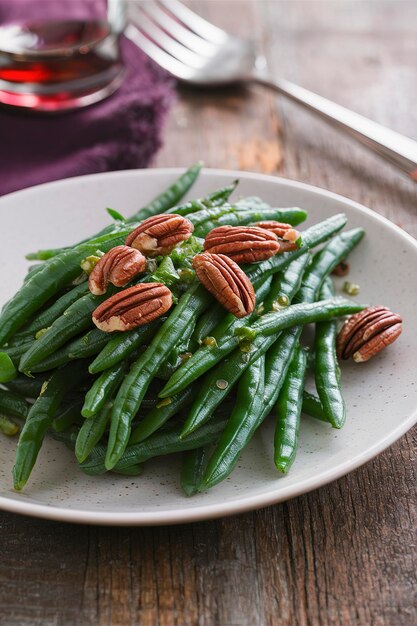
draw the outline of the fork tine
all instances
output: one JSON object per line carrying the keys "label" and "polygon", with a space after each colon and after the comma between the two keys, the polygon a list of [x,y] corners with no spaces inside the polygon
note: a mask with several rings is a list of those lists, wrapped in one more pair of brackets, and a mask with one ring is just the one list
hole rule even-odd
{"label": "fork tine", "polygon": [[158,0],[165,8],[168,11],[195,33],[212,42],[218,44],[224,43],[229,37],[227,33],[204,19],[177,0]]}
{"label": "fork tine", "polygon": [[181,62],[175,59],[160,48],[143,34],[137,27],[130,23],[126,28],[124,34],[144,52],[159,65],[165,69],[175,77],[181,80],[191,80],[194,70]]}
{"label": "fork tine", "polygon": [[176,41],[149,18],[144,11],[139,9],[139,7],[135,7],[138,20],[136,24],[137,28],[142,32],[163,50],[179,61],[191,67],[198,69],[204,65],[205,59],[185,47]]}
{"label": "fork tine", "polygon": [[168,33],[179,42],[197,54],[209,57],[214,55],[218,46],[202,38],[185,27],[176,19],[162,9],[154,2],[147,2],[140,5],[142,9],[151,17],[153,21],[159,25]]}

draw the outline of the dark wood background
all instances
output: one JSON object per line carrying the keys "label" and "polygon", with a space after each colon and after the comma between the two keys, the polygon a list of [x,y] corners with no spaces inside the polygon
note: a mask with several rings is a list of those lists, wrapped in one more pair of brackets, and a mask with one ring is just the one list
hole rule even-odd
{"label": "dark wood background", "polygon": [[[415,588],[416,580],[416,429],[370,463],[327,487],[283,504],[229,519],[164,528],[106,528],[70,525],[26,518],[0,512],[0,625],[5,626],[113,625],[168,626],[314,626],[318,625],[413,626],[417,623]],[[274,71],[417,139],[417,3],[413,0],[347,1],[295,0],[221,1],[195,2],[194,7],[215,22],[239,34],[258,39]],[[417,186],[364,150],[300,109],[259,89],[233,90],[212,95],[182,91],[169,123],[156,166],[187,165],[201,157],[211,167],[239,168],[277,174],[321,186],[363,203],[401,225],[412,234],[417,235]]]}

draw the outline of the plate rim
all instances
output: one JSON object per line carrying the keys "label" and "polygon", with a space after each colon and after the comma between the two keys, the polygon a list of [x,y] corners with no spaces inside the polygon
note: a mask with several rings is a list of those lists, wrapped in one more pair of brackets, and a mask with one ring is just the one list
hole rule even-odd
{"label": "plate rim", "polygon": [[[352,458],[307,479],[297,486],[285,487],[276,493],[272,492],[262,493],[251,496],[244,496],[228,502],[184,508],[172,511],[151,511],[115,512],[58,507],[45,504],[38,504],[7,497],[0,495],[0,509],[8,512],[57,521],[86,524],[129,526],[167,525],[200,521],[235,515],[280,503],[310,492],[334,481],[349,473],[374,458],[394,443],[417,422],[417,405],[414,412],[403,422],[375,444]],[[202,168],[200,176],[229,176],[268,182],[297,189],[346,203],[367,216],[395,231],[417,250],[417,240],[390,220],[369,208],[349,198],[320,187],[287,178],[252,172],[215,168]],[[4,195],[0,199],[0,207],[12,198],[33,194],[34,192],[74,185],[81,181],[102,178],[121,178],[133,176],[147,176],[180,175],[186,168],[176,167],[174,168],[160,168],[121,170],[84,175],[40,184]]]}

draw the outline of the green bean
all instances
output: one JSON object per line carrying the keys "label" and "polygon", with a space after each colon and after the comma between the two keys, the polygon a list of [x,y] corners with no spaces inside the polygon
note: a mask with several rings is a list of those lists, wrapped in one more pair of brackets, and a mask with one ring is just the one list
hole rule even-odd
{"label": "green bean", "polygon": [[81,410],[82,405],[82,401],[78,400],[66,406],[62,410],[58,412],[52,423],[52,427],[55,432],[61,432],[67,430],[73,425],[82,421]]}
{"label": "green bean", "polygon": [[[282,274],[279,273],[272,276],[271,279],[270,289],[263,302],[263,307],[264,313],[275,311],[279,311],[287,307],[290,303],[289,299],[286,293],[282,291],[281,287],[282,279]],[[305,261],[304,268],[306,268],[311,259],[310,252],[305,257]],[[302,255],[300,259],[304,258]]]}
{"label": "green bean", "polygon": [[115,334],[107,343],[99,353],[89,367],[90,374],[96,374],[106,370],[116,365],[131,356],[133,352],[151,338],[160,325],[160,319],[127,332]]}
{"label": "green bean", "polygon": [[300,324],[304,325],[313,322],[326,321],[338,316],[349,315],[357,312],[363,310],[364,306],[341,297],[333,297],[335,298],[318,301],[313,303],[303,303],[294,304],[276,312],[266,314],[262,316],[250,326],[241,326],[235,330],[235,336],[243,339],[252,340],[259,335],[266,337],[270,335],[274,335],[280,331],[294,326]]}
{"label": "green bean", "polygon": [[[216,207],[205,207],[200,210],[188,215],[188,219],[193,223],[194,227],[194,234],[196,234],[196,229],[203,225],[203,223],[208,222],[212,223],[215,220],[224,215],[228,215],[232,213],[235,209],[228,203],[226,203]],[[200,237],[204,237],[206,235],[196,235]]]}
{"label": "green bean", "polygon": [[24,280],[25,281],[32,275],[38,271],[42,266],[42,263],[38,263],[29,267],[28,269],[25,277]]}
{"label": "green bean", "polygon": [[145,396],[142,401],[140,408],[140,410],[145,409],[152,409],[158,402],[158,397],[153,397],[145,395]]}
{"label": "green bean", "polygon": [[[265,337],[261,334],[251,340],[249,353],[242,354],[240,349],[235,351],[214,368],[207,373],[202,383],[202,388],[191,407],[182,431],[181,436],[186,437],[208,419],[216,408],[230,391],[245,369],[271,347],[276,341],[276,334]],[[312,263],[305,273],[302,284],[295,297],[309,305],[316,297],[324,279],[334,268],[357,244],[361,239],[364,232],[360,229],[356,229],[350,233],[338,235],[327,244],[325,248],[315,255]],[[291,359],[292,351],[297,344],[301,331],[301,326],[285,331],[284,336],[288,338],[289,345],[287,361]],[[276,320],[277,313],[263,315],[253,326],[260,323],[265,317],[271,322],[271,317]],[[269,356],[266,361],[268,370]],[[283,288],[282,293],[288,295]],[[253,337],[256,332],[249,335]],[[351,305],[353,309],[357,305]],[[299,315],[303,315],[299,309]]]}
{"label": "green bean", "polygon": [[110,341],[109,333],[102,331],[97,328],[94,328],[83,335],[73,340],[66,345],[68,356],[70,360],[81,359],[95,355],[102,350],[105,345]]}
{"label": "green bean", "polygon": [[[133,229],[137,226],[137,223],[130,224],[127,222],[113,225],[113,231],[102,235],[72,249],[77,250],[87,248],[92,251],[89,253],[92,254],[98,250],[105,251],[118,245],[124,245],[127,235],[131,233]],[[86,258],[89,254],[87,254],[82,258]]]}
{"label": "green bean", "polygon": [[[209,419],[214,411],[225,398],[246,368],[260,358],[276,340],[275,336],[267,337],[257,336],[243,352],[240,346],[208,372],[202,380],[201,387],[190,409],[182,431],[181,436],[186,437]],[[295,260],[281,277],[281,283],[278,288],[281,293],[286,295],[290,302],[299,288],[308,259],[307,254],[301,258]]]}
{"label": "green bean", "polygon": [[90,418],[97,414],[103,407],[106,402],[120,385],[126,373],[126,364],[122,362],[102,372],[100,376],[96,379],[86,394],[81,413],[86,418]]}
{"label": "green bean", "polygon": [[327,422],[328,424],[328,419],[324,412],[320,399],[316,396],[304,390],[303,395],[302,412],[323,422]]}
{"label": "green bean", "polygon": [[131,229],[125,229],[116,234],[106,237],[91,244],[84,244],[69,250],[45,262],[42,268],[24,283],[22,287],[8,303],[3,310],[0,316],[0,345],[6,342],[29,318],[33,314],[56,293],[80,274],[80,262],[86,257],[94,253],[98,246],[104,252],[117,245],[124,243],[124,239]]}
{"label": "green bean", "polygon": [[74,451],[75,447],[76,440],[80,429],[79,426],[73,425],[68,428],[67,430],[63,431],[57,432],[52,429],[48,432],[54,440],[63,442],[70,450]]}
{"label": "green bean", "polygon": [[273,410],[286,376],[295,351],[299,345],[299,341],[303,327],[298,326],[280,334],[278,338],[269,348],[266,354],[265,377],[265,399],[261,421]]}
{"label": "green bean", "polygon": [[35,377],[29,378],[25,376],[17,376],[16,378],[6,383],[7,389],[11,391],[19,394],[27,398],[36,398],[40,392],[45,379],[44,377],[36,378]]}
{"label": "green bean", "polygon": [[[325,414],[334,428],[341,428],[345,422],[346,414],[346,409],[340,386],[340,369],[338,365],[336,353],[336,347],[337,325],[335,321],[326,321],[316,325],[314,346],[315,352],[315,376],[316,388]],[[321,294],[325,297],[331,296],[335,293],[330,280],[324,283],[321,289]]]}
{"label": "green bean", "polygon": [[11,360],[15,366],[18,366],[20,359],[27,350],[31,347],[35,340],[30,339],[30,340],[20,344],[16,346],[8,347],[3,348],[3,353],[7,355]]}
{"label": "green bean", "polygon": [[165,382],[169,380],[174,373],[175,373],[182,363],[186,361],[189,357],[189,353],[188,349],[181,349],[181,345],[173,349],[165,360],[158,369],[155,375],[155,377]]}
{"label": "green bean", "polygon": [[187,451],[183,453],[180,480],[182,489],[187,496],[195,495],[198,491],[199,484],[201,480],[205,467],[208,450],[208,447],[201,447],[196,449]]}
{"label": "green bean", "polygon": [[218,303],[216,303],[199,318],[194,329],[193,338],[195,342],[200,343],[207,337],[211,335],[212,332],[223,319],[225,315],[225,309]]}
{"label": "green bean", "polygon": [[209,461],[197,490],[203,490],[211,487],[225,479],[233,470],[238,460],[241,451],[253,434],[256,425],[252,417],[261,413],[264,402],[265,362],[266,357],[262,356],[246,369],[239,381],[236,402],[225,429],[220,436],[218,443]]}
{"label": "green bean", "polygon": [[17,417],[22,419],[26,418],[30,407],[29,403],[21,396],[18,394],[8,390],[0,389],[0,413],[8,416]]}
{"label": "green bean", "polygon": [[160,393],[161,398],[169,397],[180,392],[211,368],[228,354],[235,349],[239,342],[235,336],[234,331],[245,323],[242,319],[239,320],[231,314],[227,314],[224,319],[213,332],[212,336],[205,340],[210,343],[204,344],[187,360],[176,370],[173,373]]}
{"label": "green bean", "polygon": [[[278,340],[274,341],[273,336],[267,339],[268,350],[266,356],[265,383],[265,400],[262,412],[256,416],[255,412],[252,417],[253,429],[249,434],[245,444],[250,440],[251,433],[259,426],[268,414],[276,401],[289,364],[297,347],[301,333],[302,327],[295,327],[281,334]],[[295,298],[309,300],[315,298],[323,279],[334,267],[335,259],[333,254],[336,247],[340,258],[344,257],[360,239],[354,233],[353,237],[347,238],[339,235],[335,242],[331,242],[326,246],[330,249],[330,253],[325,249],[316,255],[312,265],[308,269],[304,277],[302,285]],[[255,347],[254,354],[264,351],[265,346],[257,348]],[[237,372],[232,372],[235,377]],[[256,338],[254,343],[260,340]],[[310,287],[315,284],[315,288]]]}
{"label": "green bean", "polygon": [[259,315],[259,308],[265,300],[269,293],[271,288],[272,281],[272,277],[267,277],[266,279],[258,281],[254,286],[256,297],[256,306],[255,315]]}
{"label": "green bean", "polygon": [[233,205],[236,209],[241,210],[245,210],[256,209],[261,210],[271,208],[271,206],[259,197],[255,196],[246,196],[248,197],[241,198],[234,202]]}
{"label": "green bean", "polygon": [[[212,486],[227,476],[233,469],[242,451],[247,445],[256,431],[270,412],[277,398],[285,377],[294,350],[298,344],[301,331],[298,327],[281,334],[277,340],[271,337],[256,347],[248,365],[241,368],[236,360],[230,363],[228,374],[231,387],[238,380],[242,372],[246,373],[253,365],[257,359],[262,358],[265,353],[265,374],[264,393],[261,404],[255,403],[242,422],[236,421],[234,424],[222,438],[222,446],[227,453],[222,457],[222,450],[218,450],[218,464],[213,461],[211,471],[218,479],[212,481],[208,474],[204,478],[208,480],[202,484],[202,488]],[[221,466],[222,458],[225,463]],[[275,349],[271,355],[271,348]]]}
{"label": "green bean", "polygon": [[169,379],[178,368],[178,364],[173,364],[167,359],[161,365],[158,369],[157,374],[156,372],[155,377],[162,381],[168,381]]}
{"label": "green bean", "polygon": [[[338,262],[345,257],[362,238],[362,234],[352,230],[349,234],[339,235],[314,257],[313,262],[306,272],[300,289],[296,295],[294,300],[310,302],[316,298],[324,280]],[[260,422],[264,419],[271,409],[278,397],[281,384],[276,384],[278,380],[282,381],[286,371],[286,367],[290,362],[297,348],[302,328],[296,327],[280,335],[280,339],[271,346],[267,353],[266,360],[265,391],[266,400],[263,413],[260,417]],[[301,369],[305,370],[307,364],[303,364]]]}
{"label": "green bean", "polygon": [[56,370],[50,378],[43,386],[39,397],[31,407],[20,435],[17,447],[15,464],[13,470],[14,486],[15,490],[21,490],[27,482],[37,458],[40,449],[47,430],[50,426],[61,401],[65,394],[80,382],[84,373],[78,362],[59,370]]}
{"label": "green bean", "polygon": [[127,234],[131,231],[134,226],[130,226],[125,222],[118,222],[110,224],[92,238],[88,238],[73,246],[69,246],[58,248],[43,249],[26,254],[26,259],[31,260],[37,259],[46,262],[42,265],[44,266],[53,261],[58,257],[60,258],[73,250],[84,249],[87,251],[80,260],[80,264],[83,259],[95,254],[97,250],[103,251],[103,246],[109,241],[113,242],[112,247],[123,244]]}
{"label": "green bean", "polygon": [[[314,301],[316,295],[320,289],[323,282],[326,277],[340,261],[344,259],[355,246],[360,242],[364,235],[364,231],[360,227],[344,233],[339,234],[332,240],[319,252],[315,256],[312,264],[306,274],[301,288],[295,297],[295,302],[303,303],[315,307]],[[268,333],[273,333],[274,324],[278,320],[276,312],[262,316],[247,332],[244,326],[237,331],[242,335],[248,334],[250,336],[257,332]],[[333,300],[337,309],[337,299]],[[340,302],[342,310],[344,306],[343,302]],[[297,315],[297,309],[292,309]]]}
{"label": "green bean", "polygon": [[[18,336],[20,335],[14,335],[7,343],[3,350],[8,352],[12,349],[12,357],[13,355],[13,351],[17,349],[17,351],[23,346],[27,349],[35,339],[33,336],[27,335]],[[19,356],[18,352],[16,356]]]}
{"label": "green bean", "polygon": [[36,316],[34,320],[22,329],[15,337],[25,337],[28,335],[34,337],[37,332],[45,328],[48,328],[57,318],[61,316],[66,309],[84,295],[88,293],[88,281],[86,281],[76,286],[56,300],[52,305]]}
{"label": "green bean", "polygon": [[81,463],[87,459],[94,447],[101,439],[105,431],[109,421],[111,408],[111,403],[107,403],[107,405],[103,406],[99,412],[97,413],[90,419],[85,420],[79,431],[75,445],[75,453],[77,460]]}
{"label": "green bean", "polygon": [[165,424],[172,416],[177,415],[179,411],[190,404],[196,395],[197,390],[195,387],[189,386],[182,392],[164,400],[158,402],[143,419],[132,433],[129,440],[129,445],[141,442],[146,439]]}
{"label": "green bean", "polygon": [[[153,435],[143,442],[127,447],[116,464],[112,469],[119,471],[138,463],[142,463],[152,458],[202,447],[215,442],[226,425],[226,419],[215,419],[206,424],[196,432],[185,440],[180,439],[180,430],[177,424]],[[106,446],[102,445],[96,445],[91,452],[87,460],[82,463],[80,467],[84,472],[90,475],[98,475],[104,473],[108,469],[104,462],[106,455]]]}
{"label": "green bean", "polygon": [[165,380],[167,380],[179,366],[183,361],[185,355],[197,347],[195,343],[192,339],[196,323],[196,319],[194,319],[184,331],[181,337],[169,354],[165,360],[158,369],[156,376]]}
{"label": "green bean", "polygon": [[[243,407],[243,416],[239,420],[239,413],[236,413],[236,420],[231,418],[217,445],[200,486],[200,490],[211,487],[223,480],[229,475],[235,466],[243,449],[247,446],[256,431],[268,415],[273,407],[283,384],[294,351],[297,347],[301,330],[296,328],[281,334],[277,341],[269,338],[268,350],[265,357],[261,356],[265,361],[264,392],[259,402],[253,401],[252,405],[246,414]],[[255,367],[256,361],[248,365],[238,383],[244,388],[244,379],[251,375],[251,369]],[[265,353],[265,346],[261,346],[258,354]]]}
{"label": "green bean", "polygon": [[[204,212],[196,213],[189,217],[194,225],[194,234],[199,237],[205,237],[212,229],[225,224],[235,226],[240,225],[244,225],[255,222],[267,220],[275,220],[287,222],[296,225],[305,220],[308,214],[301,209],[294,208],[288,209],[284,209],[272,208],[268,209],[238,210],[231,206],[227,212],[224,206],[218,213],[213,212]],[[204,219],[203,213],[207,213],[208,217]]]}
{"label": "green bean", "polygon": [[226,225],[236,226],[243,225],[259,220],[263,216],[267,219],[277,219],[285,214],[291,219],[300,222],[306,219],[306,213],[299,210],[291,210],[271,208],[272,207],[265,208],[239,207],[235,205],[225,203],[218,207],[204,209],[187,216],[194,225],[194,236],[203,239],[213,229],[219,226]]}
{"label": "green bean", "polygon": [[[237,181],[232,184],[215,191],[206,197],[196,200],[191,201],[181,206],[174,206],[171,203],[174,198],[171,188],[159,196],[153,201],[122,223],[111,224],[92,237],[84,240],[75,245],[80,246],[86,244],[98,246],[109,236],[116,235],[125,231],[126,227],[131,227],[124,237],[143,220],[154,215],[165,212],[170,213],[176,213],[182,215],[188,215],[201,210],[218,207],[225,203],[236,187]],[[30,260],[48,260],[71,249],[67,247],[52,249],[45,249],[32,253],[27,254],[26,258]],[[188,173],[192,174],[188,178],[188,187],[182,184],[178,185],[182,177],[174,185],[181,193],[177,195],[177,201],[183,197],[197,177],[202,165],[198,164],[184,174],[185,180]],[[113,245],[119,245],[118,242]]]}
{"label": "green bean", "polygon": [[[69,247],[59,247],[61,248],[44,249],[40,249],[36,251],[26,253],[25,258],[30,261],[33,260],[46,261],[69,249]],[[31,275],[37,273],[38,267],[23,279],[25,283]]]}
{"label": "green bean", "polygon": [[[212,332],[212,336],[206,340],[206,343],[199,348],[188,360],[175,371],[163,389],[160,393],[160,397],[167,397],[178,393],[184,389],[195,380],[201,376],[212,367],[236,348],[239,342],[235,335],[236,330],[247,323],[247,318],[243,319],[238,319],[231,313],[224,315],[222,320]],[[270,280],[268,277],[256,290],[256,297],[261,303],[267,292],[270,284]],[[256,317],[256,312],[249,318],[252,319]]]}
{"label": "green bean", "polygon": [[74,339],[55,351],[51,354],[32,367],[31,373],[38,373],[48,371],[55,368],[77,359],[84,359],[94,355],[101,351],[105,345],[109,342],[109,334],[95,328],[82,335]]}
{"label": "green bean", "polygon": [[307,212],[304,210],[296,207],[290,208],[266,208],[262,209],[258,207],[245,209],[241,207],[229,216],[229,220],[223,215],[216,220],[217,226],[228,225],[243,225],[260,221],[267,221],[274,220],[287,222],[295,226],[303,222],[307,219]]}
{"label": "green bean", "polygon": [[151,216],[166,212],[177,204],[188,191],[194,183],[198,176],[202,167],[202,163],[198,162],[192,166],[161,194],[158,196],[146,206],[141,209],[127,220],[129,223],[141,221]]}
{"label": "green bean", "polygon": [[[170,186],[147,205],[126,220],[128,224],[139,222],[153,215],[164,212],[172,207],[184,196],[194,183],[200,172],[202,165],[200,162],[194,165],[183,174]],[[32,259],[47,260],[69,249],[67,248],[59,248],[57,249],[41,250],[35,253],[29,253],[25,258]],[[98,233],[87,239],[80,242],[75,245],[81,245],[115,232],[115,227],[113,223],[103,229]]]}
{"label": "green bean", "polygon": [[17,375],[17,371],[15,366],[10,356],[5,352],[0,352],[0,383],[7,383],[13,380]]}
{"label": "green bean", "polygon": [[[331,319],[336,316],[340,316],[355,313],[365,308],[341,297],[309,304],[296,304],[274,313],[264,315],[250,326],[236,326],[234,331],[235,335],[229,338],[219,346],[213,347],[207,356],[192,364],[192,369],[187,371],[186,367],[193,358],[189,359],[184,365],[184,371],[181,372],[182,376],[176,381],[176,374],[180,372],[181,368],[174,373],[173,378],[176,385],[167,384],[160,393],[160,397],[166,397],[183,389],[185,384],[199,377],[233,351],[239,344],[239,339],[252,342],[257,336],[267,337],[300,324],[304,325],[313,322]],[[243,343],[243,350],[247,347]]]}
{"label": "green bean", "polygon": [[20,371],[30,375],[33,366],[35,366],[72,338],[93,325],[92,318],[92,314],[97,306],[112,294],[116,290],[108,290],[108,293],[101,296],[95,296],[90,293],[83,296],[67,308],[64,312],[27,351],[20,360]]}
{"label": "green bean", "polygon": [[182,296],[166,321],[161,327],[146,350],[133,365],[125,379],[116,397],[111,417],[111,424],[108,449],[106,460],[106,467],[111,470],[120,458],[129,440],[132,420],[139,408],[150,382],[171,350],[176,344],[184,331],[205,309],[211,301],[211,297],[202,286],[195,284]]}
{"label": "green bean", "polygon": [[19,431],[19,426],[12,420],[8,417],[0,414],[0,432],[1,432],[5,435],[10,437],[16,435]]}
{"label": "green bean", "polygon": [[244,268],[247,275],[254,285],[260,278],[264,278],[284,269],[290,262],[300,257],[305,251],[325,242],[336,233],[341,230],[346,223],[346,216],[343,214],[337,214],[309,228],[302,233],[303,241],[302,247],[294,251],[275,255],[269,259],[260,263],[246,266]]}
{"label": "green bean", "polygon": [[159,402],[158,394],[161,388],[161,381],[156,378],[154,378],[151,382],[143,399],[142,400],[138,413],[134,417],[135,421],[144,417],[143,410],[151,409],[156,406]]}
{"label": "green bean", "polygon": [[[197,322],[192,338],[193,342],[200,344],[204,341],[203,340],[214,335],[213,331],[219,326],[224,323],[225,318],[225,309],[219,304],[214,303],[212,307],[201,316]],[[256,299],[257,305],[261,304],[266,297],[271,286],[271,278],[259,281],[254,285],[256,294]]]}
{"label": "green bean", "polygon": [[234,181],[233,183],[225,187],[223,187],[213,192],[207,196],[196,200],[192,200],[181,206],[174,206],[165,212],[187,216],[207,209],[219,207],[225,204],[230,196],[236,188],[238,181]]}
{"label": "green bean", "polygon": [[309,273],[306,277],[302,288],[295,298],[295,302],[313,302],[317,296],[322,284],[325,279],[341,261],[345,259],[348,255],[359,243],[365,234],[363,228],[355,228],[348,231],[341,233],[336,236],[321,250],[314,256],[313,263]]}
{"label": "green bean", "polygon": [[114,474],[129,476],[139,476],[143,473],[143,469],[144,469],[142,464],[137,464],[121,469],[113,469],[112,472]]}
{"label": "green bean", "polygon": [[294,351],[294,355],[291,362],[277,401],[276,408],[277,419],[274,440],[274,460],[276,468],[283,473],[287,473],[294,461],[297,449],[300,419],[302,404],[303,391],[307,361],[305,352],[302,348],[298,347]]}

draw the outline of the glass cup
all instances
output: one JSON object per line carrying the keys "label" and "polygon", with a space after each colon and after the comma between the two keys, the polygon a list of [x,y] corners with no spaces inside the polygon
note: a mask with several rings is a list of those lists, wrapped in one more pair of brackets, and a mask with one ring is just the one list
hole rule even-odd
{"label": "glass cup", "polygon": [[79,19],[8,24],[0,27],[0,103],[45,112],[56,112],[69,110],[89,105],[99,101],[113,93],[123,81],[123,66],[120,53],[119,39],[124,26],[123,2],[116,0],[109,0],[107,20],[83,20]]}

